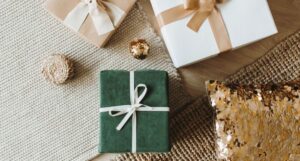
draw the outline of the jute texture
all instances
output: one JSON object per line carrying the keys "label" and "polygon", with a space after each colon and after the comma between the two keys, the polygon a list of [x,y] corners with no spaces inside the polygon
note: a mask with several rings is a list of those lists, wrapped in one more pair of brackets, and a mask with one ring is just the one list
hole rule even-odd
{"label": "jute texture", "polygon": [[[179,111],[172,114],[171,119],[171,140],[173,144],[173,147],[170,153],[166,154],[132,154],[128,153],[120,156],[117,160],[130,160],[145,161],[143,160],[152,161],[168,161],[172,160],[181,161],[187,160],[188,161],[198,161],[202,160],[205,161],[216,160],[215,147],[215,142],[214,117],[214,112],[208,103],[208,98],[204,95],[195,102]],[[272,49],[265,55],[252,64],[245,67],[225,80],[227,82],[238,82],[243,84],[258,83],[281,82],[287,81],[299,78],[300,74],[300,30]]]}
{"label": "jute texture", "polygon": [[[144,69],[156,69],[169,71],[170,79],[170,106],[174,112],[178,108],[191,101],[181,86],[177,71],[173,66],[160,39],[151,28],[137,4],[132,10],[104,49],[99,49],[81,39],[74,33],[54,18],[42,7],[45,0],[28,0],[20,2],[19,0],[0,0],[0,23],[0,160],[20,160],[24,161],[47,160],[51,161],[72,160],[87,160],[97,155],[99,120],[99,74],[101,70],[112,69],[123,69],[127,70]],[[44,79],[41,70],[42,60],[48,56],[57,53],[64,53],[75,62],[76,74],[73,80],[64,85],[54,85]],[[135,38],[142,38],[147,40],[151,47],[150,57],[143,61],[134,59],[129,53],[129,42]]]}

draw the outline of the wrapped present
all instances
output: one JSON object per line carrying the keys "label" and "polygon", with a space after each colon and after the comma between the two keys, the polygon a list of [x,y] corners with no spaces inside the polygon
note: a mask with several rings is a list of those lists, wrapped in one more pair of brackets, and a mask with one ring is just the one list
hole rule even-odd
{"label": "wrapped present", "polygon": [[136,1],[136,0],[80,0],[47,0],[45,4],[45,8],[55,17],[61,21],[67,26],[76,32],[82,37],[91,43],[99,47],[103,47],[109,39],[116,29],[121,23],[124,19]]}
{"label": "wrapped present", "polygon": [[102,71],[100,75],[101,104],[100,111],[100,123],[99,152],[102,153],[137,152],[168,152],[170,149],[168,133],[169,129],[168,122],[168,113],[169,109],[168,104],[168,76],[167,72],[163,71],[146,70],[133,72],[123,71]]}
{"label": "wrapped present", "polygon": [[161,28],[161,32],[174,64],[176,67],[180,67],[194,63],[201,60],[215,55],[222,52],[237,48],[277,33],[277,30],[268,5],[267,0],[213,0],[151,0],[151,3],[158,21]]}

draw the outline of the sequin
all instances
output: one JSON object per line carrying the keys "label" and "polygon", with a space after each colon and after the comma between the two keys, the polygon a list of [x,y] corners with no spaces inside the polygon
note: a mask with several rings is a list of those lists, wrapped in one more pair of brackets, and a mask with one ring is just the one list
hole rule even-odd
{"label": "sequin", "polygon": [[283,84],[251,85],[227,84],[216,81],[207,81],[206,86],[209,94],[209,98],[212,105],[218,112],[216,114],[216,140],[218,159],[226,161],[253,161],[300,160],[300,103],[298,86],[300,85],[300,81],[296,81]]}

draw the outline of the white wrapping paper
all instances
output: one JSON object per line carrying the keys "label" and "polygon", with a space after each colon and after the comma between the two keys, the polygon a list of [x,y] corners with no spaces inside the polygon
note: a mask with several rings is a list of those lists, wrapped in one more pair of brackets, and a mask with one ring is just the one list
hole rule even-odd
{"label": "white wrapping paper", "polygon": [[[229,0],[225,3],[217,6],[221,13],[227,29],[233,48],[234,49],[256,41],[260,40],[278,32],[267,2],[266,0]],[[175,67],[180,67],[194,63],[201,60],[215,55],[220,53],[208,20],[205,21],[198,32],[194,32],[186,26],[191,17],[191,16],[185,18],[162,27],[161,32]],[[166,10],[174,7],[178,5],[183,4],[183,0],[150,0],[156,15],[157,15]]]}

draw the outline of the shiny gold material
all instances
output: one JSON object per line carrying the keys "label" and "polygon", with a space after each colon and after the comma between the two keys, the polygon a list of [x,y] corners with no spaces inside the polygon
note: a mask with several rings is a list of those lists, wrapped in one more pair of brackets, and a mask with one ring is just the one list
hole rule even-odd
{"label": "shiny gold material", "polygon": [[134,58],[142,60],[146,58],[148,56],[150,48],[149,44],[143,39],[137,39],[133,41],[130,44],[130,52],[133,56]]}
{"label": "shiny gold material", "polygon": [[215,81],[209,81],[206,84],[211,104],[216,110],[216,114],[217,150],[219,160],[234,161],[277,161],[286,160],[284,161],[300,160],[300,88],[300,81],[282,84],[252,85],[245,86],[237,84],[226,84]]}

